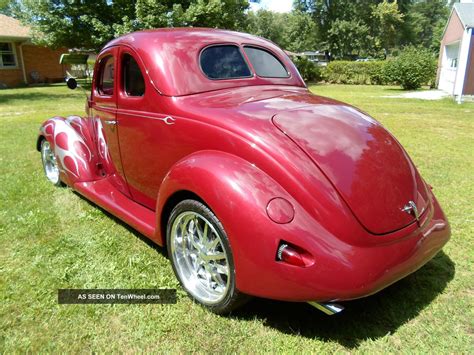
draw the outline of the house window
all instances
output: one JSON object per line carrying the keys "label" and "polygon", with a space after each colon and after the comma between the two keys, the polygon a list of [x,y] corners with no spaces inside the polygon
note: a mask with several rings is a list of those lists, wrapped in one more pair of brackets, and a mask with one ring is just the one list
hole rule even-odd
{"label": "house window", "polygon": [[16,60],[15,55],[14,48],[12,43],[4,42],[0,42],[0,68],[12,68],[16,67]]}

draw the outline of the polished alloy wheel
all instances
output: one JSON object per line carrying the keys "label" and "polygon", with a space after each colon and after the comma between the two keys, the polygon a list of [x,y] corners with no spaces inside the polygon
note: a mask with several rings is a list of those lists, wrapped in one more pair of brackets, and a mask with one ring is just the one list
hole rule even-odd
{"label": "polished alloy wheel", "polygon": [[57,185],[60,183],[59,170],[55,155],[51,148],[50,144],[47,140],[43,140],[41,147],[41,153],[44,171],[48,180],[54,184]]}
{"label": "polished alloy wheel", "polygon": [[198,301],[207,305],[212,305],[221,302],[227,295],[229,290],[231,277],[229,263],[229,258],[220,235],[211,222],[199,213],[192,211],[183,211],[172,222],[170,234],[170,250],[174,265],[179,278],[189,293]]}

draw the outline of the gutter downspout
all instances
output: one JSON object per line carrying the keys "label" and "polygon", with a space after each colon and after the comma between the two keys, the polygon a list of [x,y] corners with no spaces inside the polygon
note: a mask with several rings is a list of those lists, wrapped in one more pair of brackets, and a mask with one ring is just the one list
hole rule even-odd
{"label": "gutter downspout", "polygon": [[28,84],[26,72],[24,63],[23,46],[24,42],[21,42],[19,46],[21,59],[21,63],[23,78],[24,82],[26,85]]}

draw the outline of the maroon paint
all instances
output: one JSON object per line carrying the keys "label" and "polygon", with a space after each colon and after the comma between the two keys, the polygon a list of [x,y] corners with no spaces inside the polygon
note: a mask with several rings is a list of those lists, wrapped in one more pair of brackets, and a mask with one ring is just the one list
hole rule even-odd
{"label": "maroon paint", "polygon": [[[101,52],[95,72],[87,119],[56,118],[46,121],[40,132],[40,139],[47,138],[57,153],[69,156],[70,166],[80,166],[79,175],[62,166],[61,179],[86,197],[109,211],[161,245],[165,242],[161,218],[166,204],[176,192],[189,191],[199,196],[220,219],[229,237],[235,261],[237,288],[252,295],[291,301],[320,301],[353,299],[374,293],[419,268],[436,254],[450,238],[449,225],[432,191],[428,189],[404,149],[378,122],[351,106],[309,93],[290,59],[273,44],[250,35],[226,31],[202,29],[169,29],[132,33],[112,41]],[[207,46],[218,43],[261,46],[275,54],[288,69],[291,77],[282,79],[252,77],[238,80],[208,80],[198,66],[199,52]],[[129,98],[123,90],[121,56],[126,53],[134,56],[145,78],[145,96]],[[97,72],[102,58],[115,55],[115,83],[113,95],[101,95],[97,89]],[[305,266],[300,267],[276,260],[277,249],[282,240],[301,253]],[[57,121],[63,122],[68,135],[81,142],[68,147],[66,137],[55,133]],[[422,214],[418,220],[401,210],[412,199]],[[81,165],[78,157],[85,157],[88,166]]]}

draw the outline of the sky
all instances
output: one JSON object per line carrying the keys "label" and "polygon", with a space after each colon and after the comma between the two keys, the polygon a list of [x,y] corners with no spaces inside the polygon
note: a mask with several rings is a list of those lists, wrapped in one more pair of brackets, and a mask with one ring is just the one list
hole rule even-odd
{"label": "sky", "polygon": [[293,0],[259,0],[260,4],[250,1],[249,0],[251,8],[251,9],[256,11],[261,8],[277,12],[287,12],[291,11]]}

